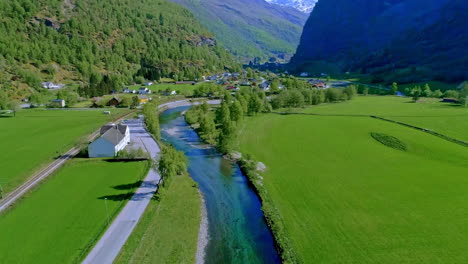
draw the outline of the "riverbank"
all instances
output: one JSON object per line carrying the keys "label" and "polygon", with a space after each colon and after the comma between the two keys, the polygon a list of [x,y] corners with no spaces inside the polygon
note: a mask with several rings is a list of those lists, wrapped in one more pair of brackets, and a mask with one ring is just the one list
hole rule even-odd
{"label": "riverbank", "polygon": [[251,160],[247,158],[238,158],[237,162],[242,171],[249,181],[252,187],[262,202],[262,211],[275,240],[275,245],[284,263],[302,263],[302,262],[293,247],[289,237],[285,229],[285,225],[277,208],[274,204],[266,189],[263,184],[263,178],[261,174],[266,168],[262,163]]}
{"label": "riverbank", "polygon": [[208,228],[209,226],[207,212],[205,199],[204,199],[202,194],[200,191],[201,201],[201,217],[200,226],[197,245],[196,261],[194,262],[197,264],[204,264],[205,262],[206,250],[209,240]]}

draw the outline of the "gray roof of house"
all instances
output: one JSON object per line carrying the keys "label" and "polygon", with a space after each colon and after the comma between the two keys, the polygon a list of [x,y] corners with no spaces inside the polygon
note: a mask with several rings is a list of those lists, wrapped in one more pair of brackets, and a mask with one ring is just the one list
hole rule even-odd
{"label": "gray roof of house", "polygon": [[118,130],[123,134],[125,134],[125,133],[128,128],[128,126],[119,124],[115,125],[116,124],[109,124],[101,127],[100,131],[100,135],[102,135],[104,134],[111,129],[114,128]]}
{"label": "gray roof of house", "polygon": [[122,141],[125,136],[125,131],[129,128],[125,125],[116,125],[107,130],[101,137],[105,139],[115,145],[117,145]]}

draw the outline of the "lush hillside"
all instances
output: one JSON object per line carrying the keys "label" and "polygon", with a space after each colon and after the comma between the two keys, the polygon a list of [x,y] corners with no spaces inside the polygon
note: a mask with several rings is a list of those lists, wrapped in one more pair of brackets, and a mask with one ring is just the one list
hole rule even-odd
{"label": "lush hillside", "polygon": [[468,31],[466,14],[468,10],[468,3],[463,0],[443,0],[435,1],[413,0],[359,0],[355,1],[339,0],[322,0],[317,3],[304,29],[301,41],[296,54],[292,61],[292,65],[298,70],[306,70],[314,72],[331,72],[356,71],[378,75],[386,74],[388,77],[397,79],[403,82],[409,82],[424,79],[436,79],[448,81],[458,81],[468,78],[468,54],[466,50],[468,43]]}
{"label": "lush hillside", "polygon": [[264,59],[271,57],[275,57],[287,60],[294,52],[299,42],[301,32],[304,24],[307,18],[307,14],[290,7],[284,7],[277,5],[270,4],[263,0],[206,0],[202,1],[194,0],[171,0],[185,6],[191,10],[195,15],[231,52],[245,61],[249,61],[256,57]]}
{"label": "lush hillside", "polygon": [[41,81],[55,81],[74,80],[87,82],[92,75],[110,75],[122,82],[126,82],[138,76],[143,76],[149,79],[156,79],[160,77],[193,78],[208,72],[217,71],[239,66],[224,48],[218,46],[211,33],[201,26],[189,11],[173,3],[162,0],[141,0],[137,1],[119,0],[100,1],[96,0],[0,0],[0,78],[3,88],[13,95],[19,89],[23,95],[32,87],[37,88]]}

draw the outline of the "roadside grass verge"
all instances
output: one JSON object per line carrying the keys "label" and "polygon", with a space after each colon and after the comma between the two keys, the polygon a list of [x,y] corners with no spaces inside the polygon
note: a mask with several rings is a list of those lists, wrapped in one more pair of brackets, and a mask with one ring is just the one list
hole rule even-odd
{"label": "roadside grass verge", "polygon": [[[393,119],[405,117],[415,123],[419,122],[437,131],[442,130],[452,135],[461,135],[467,118],[464,109],[437,103],[425,105],[406,102],[408,98],[361,96],[347,103],[322,105],[302,110],[307,113],[319,113],[327,116],[305,115],[287,115],[267,114],[245,119],[239,137],[241,151],[264,163],[267,169],[262,175],[264,187],[283,220],[285,233],[303,263],[467,263],[468,259],[465,246],[468,242],[467,218],[462,216],[468,211],[466,190],[468,186],[468,149],[435,136],[400,125],[363,116],[345,116],[350,115],[378,115]],[[389,148],[369,136],[371,132],[389,135],[406,144],[406,151]],[[458,126],[449,126],[455,120],[462,123]]]}
{"label": "roadside grass verge", "polygon": [[174,176],[167,187],[159,189],[158,193],[149,205],[139,223],[120,253],[114,263],[194,263],[197,247],[198,234],[201,220],[201,198],[195,182],[187,175],[181,176]]}
{"label": "roadside grass verge", "polygon": [[112,111],[112,115],[104,115],[102,110],[87,110],[83,111],[75,110],[58,110],[30,109],[18,111],[16,117],[6,118],[0,118],[0,139],[2,152],[0,150],[0,182],[6,194],[24,182],[33,173],[46,163],[52,162],[55,157],[66,152],[73,146],[81,142],[86,141],[86,137],[97,129],[102,125],[118,117],[127,111],[118,109]]}
{"label": "roadside grass verge", "polygon": [[107,162],[103,160],[76,159],[69,162],[37,188],[31,192],[12,208],[0,215],[0,263],[77,263],[81,260],[102,234],[107,226],[129,198],[134,190],[134,183],[139,181],[148,170],[148,162]]}

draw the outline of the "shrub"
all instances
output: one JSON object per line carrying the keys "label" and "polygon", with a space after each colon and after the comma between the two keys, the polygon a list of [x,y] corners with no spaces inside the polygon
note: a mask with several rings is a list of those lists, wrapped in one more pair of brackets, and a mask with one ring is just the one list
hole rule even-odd
{"label": "shrub", "polygon": [[386,134],[374,132],[372,132],[370,133],[373,138],[384,145],[399,150],[406,151],[407,149],[407,147],[405,143],[401,141],[397,138]]}

